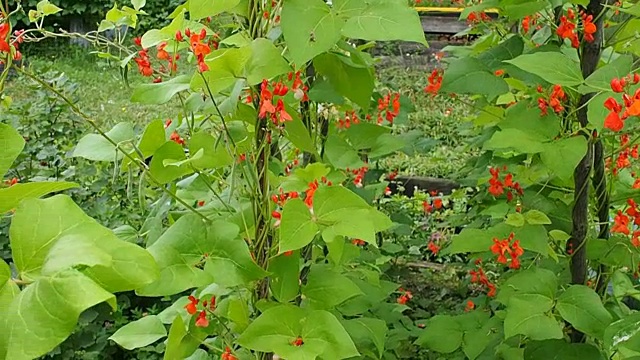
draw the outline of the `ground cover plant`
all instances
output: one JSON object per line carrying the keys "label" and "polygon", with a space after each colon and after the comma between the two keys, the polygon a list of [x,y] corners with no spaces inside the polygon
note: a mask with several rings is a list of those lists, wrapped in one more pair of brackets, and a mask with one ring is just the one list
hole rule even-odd
{"label": "ground cover plant", "polygon": [[[168,24],[131,41],[124,36],[104,37],[101,33],[135,27],[145,8],[144,0],[111,9],[91,39],[99,57],[114,63],[127,75],[136,70],[144,80],[134,86],[131,101],[172,115],[149,113],[149,119],[114,121],[84,109],[64,76],[35,74],[31,68],[13,66],[23,44],[52,36],[41,20],[62,10],[46,0],[27,12],[34,26],[25,31],[10,28],[14,9],[1,8],[0,51],[5,66],[0,81],[4,119],[0,126],[0,174],[8,174],[0,191],[0,209],[8,221],[9,244],[0,263],[0,359],[31,359],[50,354],[82,324],[99,321],[101,310],[119,312],[116,295],[154,303],[132,321],[120,318],[108,339],[137,358],[306,359],[380,358],[515,359],[627,359],[639,356],[638,312],[627,305],[637,294],[638,240],[637,120],[640,115],[640,76],[637,72],[639,3],[602,4],[597,1],[487,1],[469,6],[461,15],[480,37],[470,45],[448,48],[442,65],[424,75],[420,88],[435,101],[464,105],[467,123],[452,130],[427,129],[409,118],[425,110],[411,93],[378,81],[369,42],[402,40],[426,44],[419,17],[406,1],[325,1],[189,0],[168,15]],[[391,194],[387,183],[397,176],[398,153],[414,154],[432,150],[434,141],[452,144],[465,140],[466,166],[449,165],[441,173],[458,173],[463,186],[451,194],[418,191],[411,199]],[[73,199],[87,203],[75,189],[88,185],[70,181],[53,166],[73,161],[95,163],[113,173],[111,183],[129,184],[104,190],[115,199],[128,199],[124,219],[135,218],[128,231],[114,231],[87,214]],[[37,86],[46,109],[27,122],[16,108],[22,95],[6,85],[13,68],[21,81]],[[69,112],[93,131],[81,137],[67,155],[47,158],[70,145],[58,133],[58,114]],[[439,270],[449,284],[433,300],[416,297]],[[19,174],[32,172],[34,157],[42,168],[18,181]],[[495,21],[482,12],[491,8],[500,13]],[[61,130],[73,137],[72,125]],[[40,154],[48,144],[56,149]]]}

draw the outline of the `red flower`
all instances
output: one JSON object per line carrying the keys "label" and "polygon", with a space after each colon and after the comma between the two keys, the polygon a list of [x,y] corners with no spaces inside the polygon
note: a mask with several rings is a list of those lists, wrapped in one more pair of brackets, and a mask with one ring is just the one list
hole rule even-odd
{"label": "red flower", "polygon": [[497,70],[493,73],[497,76],[501,76],[504,75],[504,70],[500,69],[498,70]]}
{"label": "red flower", "polygon": [[430,241],[427,246],[429,250],[430,251],[435,255],[437,255],[440,249],[440,247],[433,242],[435,241]]}
{"label": "red flower", "polygon": [[8,42],[7,39],[11,29],[10,24],[7,22],[0,24],[0,52],[9,52],[11,51],[11,47]]}
{"label": "red flower", "polygon": [[443,203],[442,199],[438,198],[437,198],[435,199],[434,200],[434,207],[437,209],[441,209],[443,207]]}
{"label": "red flower", "polygon": [[357,246],[362,246],[366,245],[366,242],[364,240],[358,239],[353,239],[352,241],[352,245],[353,244]]}
{"label": "red flower", "polygon": [[169,54],[165,49],[167,45],[167,43],[165,42],[161,42],[157,47],[157,58],[160,60],[170,60],[171,58]]}
{"label": "red flower", "polygon": [[614,224],[611,229],[612,234],[613,233],[621,233],[629,236],[630,232],[629,227],[628,228],[629,222],[629,218],[620,211],[619,210],[614,220]]}
{"label": "red flower", "polygon": [[427,213],[429,213],[433,211],[433,206],[426,201],[423,201],[423,210]]}
{"label": "red flower", "polygon": [[584,35],[585,40],[588,42],[593,42],[594,38],[593,34],[596,33],[597,29],[596,25],[592,22],[593,20],[593,15],[589,15],[583,19]]}
{"label": "red flower", "polygon": [[279,122],[282,123],[293,120],[290,114],[288,114],[286,110],[283,102],[282,99],[278,99],[277,106],[276,104],[275,111],[279,119]]}
{"label": "red flower", "polygon": [[425,87],[424,91],[431,94],[435,96],[441,88],[443,77],[441,73],[438,69],[434,69],[428,78],[428,82],[429,84]]}
{"label": "red flower", "polygon": [[[135,37],[133,40],[135,44],[136,45],[140,47],[142,46],[141,41],[142,41],[141,37]],[[2,35],[1,31],[0,34],[1,35]],[[1,24],[0,26],[1,28]]]}
{"label": "red flower", "polygon": [[604,127],[616,132],[622,130],[624,126],[624,123],[617,112],[610,112],[608,116],[606,118],[604,123]]}
{"label": "red flower", "polygon": [[205,205],[205,201],[203,200],[199,201],[198,201],[197,205],[199,206],[197,207],[201,207]]}
{"label": "red flower", "polygon": [[610,85],[613,91],[617,93],[621,93],[625,91],[624,90],[625,80],[623,79],[614,78],[613,80],[612,78]]}
{"label": "red flower", "polygon": [[199,314],[195,323],[196,327],[208,327],[209,325],[209,321],[205,310],[202,310]]}
{"label": "red flower", "polygon": [[523,31],[525,34],[529,32],[530,28],[531,18],[530,16],[525,16],[522,21],[522,27]]}
{"label": "red flower", "polygon": [[237,360],[237,359],[233,354],[232,356],[231,349],[228,347],[226,347],[224,352],[221,357],[221,360]]}
{"label": "red flower", "polygon": [[302,337],[298,336],[296,339],[291,342],[292,345],[298,347],[302,346],[304,343]]}
{"label": "red flower", "polygon": [[503,264],[507,264],[507,259],[505,255],[510,251],[509,240],[505,239],[500,241],[497,237],[493,239],[494,244],[490,248],[491,252],[498,255],[496,262]]}
{"label": "red flower", "polygon": [[[403,292],[405,293],[398,297],[397,302],[399,304],[404,305],[410,300],[413,298],[412,293],[409,291],[405,291]],[[401,289],[400,289],[401,291],[403,290]]]}
{"label": "red flower", "polygon": [[183,146],[185,145],[185,140],[182,138],[180,136],[177,132],[178,131],[174,131],[170,136],[170,140],[175,142],[176,143]]}
{"label": "red flower", "polygon": [[283,253],[284,256],[289,256],[293,255],[294,251],[292,250],[290,250]]}
{"label": "red flower", "polygon": [[190,295],[188,298],[190,302],[185,307],[186,311],[191,315],[195,314],[197,311],[197,305],[199,302],[199,300],[193,296]]}
{"label": "red flower", "polygon": [[140,50],[138,54],[139,56],[135,58],[134,59],[134,60],[138,66],[139,71],[143,76],[148,77],[153,75],[153,70],[151,67],[150,59],[149,58],[146,50]]}
{"label": "red flower", "polygon": [[634,231],[633,234],[631,241],[631,244],[635,247],[637,248],[640,247],[640,231]]}
{"label": "red flower", "polygon": [[475,305],[473,301],[472,300],[468,300],[466,304],[465,311],[467,312],[472,311],[475,307]]}

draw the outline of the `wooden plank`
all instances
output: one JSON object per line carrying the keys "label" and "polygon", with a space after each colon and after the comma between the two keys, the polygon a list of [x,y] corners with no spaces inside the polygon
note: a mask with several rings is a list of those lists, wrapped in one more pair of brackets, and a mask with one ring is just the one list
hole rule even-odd
{"label": "wooden plank", "polygon": [[455,34],[467,29],[468,25],[463,21],[461,21],[456,18],[444,16],[421,16],[421,22],[424,32],[430,34]]}
{"label": "wooden plank", "polygon": [[[414,9],[420,13],[435,13],[456,14],[460,14],[465,8],[453,7],[414,7]],[[487,9],[483,12],[491,14],[497,14],[499,13],[497,9]]]}

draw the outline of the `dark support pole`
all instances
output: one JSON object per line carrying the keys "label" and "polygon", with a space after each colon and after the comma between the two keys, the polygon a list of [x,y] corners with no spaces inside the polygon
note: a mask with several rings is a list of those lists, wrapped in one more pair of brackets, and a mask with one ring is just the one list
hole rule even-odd
{"label": "dark support pole", "polygon": [[[586,154],[574,170],[574,206],[572,214],[572,233],[567,245],[572,252],[570,267],[573,284],[585,284],[587,275],[586,238],[588,228],[589,184],[593,161],[594,149],[590,141],[591,133],[582,132],[589,142]],[[591,43],[585,42],[582,49],[581,67],[583,77],[587,78],[595,71],[600,59],[603,39],[603,17],[598,15],[604,10],[600,0],[591,0],[585,10],[587,15],[593,15],[597,31],[594,35],[595,40]],[[577,116],[580,126],[584,129],[588,123],[586,103],[592,98],[593,93],[581,95]],[[583,342],[585,336],[574,328],[571,334],[572,343]]]}

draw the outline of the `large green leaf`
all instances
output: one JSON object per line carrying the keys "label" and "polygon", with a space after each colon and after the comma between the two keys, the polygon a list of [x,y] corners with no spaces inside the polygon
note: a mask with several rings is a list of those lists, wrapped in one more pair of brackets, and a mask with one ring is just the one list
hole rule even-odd
{"label": "large green leaf", "polygon": [[451,353],[457,350],[462,345],[463,337],[463,330],[460,324],[455,317],[448,315],[436,315],[430,319],[425,330],[416,341],[416,344],[426,347],[440,353]]}
{"label": "large green leaf", "polygon": [[[361,107],[366,112],[370,106],[374,85],[374,77],[371,69],[351,65],[345,56],[331,53],[325,53],[315,57],[313,61],[314,66],[317,72],[325,76],[334,89],[340,94],[351,100]],[[358,83],[358,87],[353,85]]]}
{"label": "large green leaf", "polygon": [[66,190],[72,188],[78,187],[78,184],[69,182],[36,182],[32,183],[16,184],[8,188],[0,189],[0,214],[8,211],[17,207],[20,202],[25,199],[29,199],[38,198],[51,193]]}
{"label": "large green leaf", "polygon": [[142,296],[157,296],[172,295],[191,288],[202,286],[214,282],[225,285],[231,283],[235,285],[239,282],[262,277],[265,273],[251,259],[246,243],[238,238],[239,228],[234,224],[227,222],[217,221],[207,224],[200,218],[192,213],[181,217],[155,242],[148,249],[160,267],[160,277],[156,282],[136,291]]}
{"label": "large green leaf", "polygon": [[536,294],[551,299],[555,297],[558,284],[557,276],[550,270],[539,268],[532,268],[520,272],[508,279],[500,288],[497,300],[508,306],[511,297],[518,294]]}
{"label": "large green leaf", "polygon": [[226,11],[230,10],[237,6],[240,2],[240,0],[218,0],[214,1],[206,0],[188,0],[188,7],[189,15],[191,20],[197,20],[212,16],[214,16]]}
{"label": "large green leaf", "polygon": [[469,252],[476,253],[488,251],[493,243],[493,238],[505,239],[513,232],[516,239],[520,240],[520,244],[523,249],[544,255],[548,255],[548,236],[544,226],[528,224],[516,227],[503,223],[488,229],[465,229],[453,237],[451,245],[443,250],[443,254],[448,254],[465,253]]}
{"label": "large green leaf", "polygon": [[178,93],[190,89],[190,81],[191,77],[186,75],[181,75],[172,79],[158,83],[146,84],[139,84],[134,90],[131,99],[132,102],[147,104],[155,104],[153,105],[163,104],[169,101]]}
{"label": "large green leaf", "polygon": [[287,64],[286,60],[282,57],[281,52],[271,41],[263,38],[260,38],[253,41],[250,46],[252,55],[246,66],[247,78],[247,82],[251,85],[259,84],[261,82],[265,79],[269,80],[277,76],[291,71],[291,67]]}
{"label": "large green leaf", "polygon": [[640,312],[634,312],[621,319],[610,324],[604,332],[604,346],[610,353],[619,347],[624,347],[636,351],[640,351]]}
{"label": "large green leaf", "polygon": [[342,34],[347,37],[372,41],[386,41],[397,40],[410,41],[427,44],[421,22],[417,12],[405,2],[393,1],[337,0],[334,4],[337,12],[341,15],[346,15],[346,24],[342,30]]}
{"label": "large green leaf", "polygon": [[520,36],[511,36],[511,37],[499,44],[479,54],[476,58],[486,65],[491,71],[495,71],[499,69],[503,69],[504,67],[503,61],[512,59],[522,54],[524,47],[524,42]]}
{"label": "large green leaf", "polygon": [[339,136],[336,134],[332,134],[328,136],[325,145],[325,157],[333,166],[340,169],[344,169],[348,168],[353,169],[357,169],[365,166],[358,153],[352,146]]}
{"label": "large green leaf", "polygon": [[571,285],[564,293],[559,296],[556,307],[563,319],[572,324],[574,328],[588,335],[601,339],[604,333],[605,329],[613,320],[611,315],[605,308],[598,294],[589,287],[581,285]]}
{"label": "large green leaf", "polygon": [[471,94],[481,94],[486,96],[491,100],[502,94],[509,92],[509,85],[501,78],[496,76],[490,71],[488,67],[479,60],[474,58],[467,57],[455,60],[450,63],[445,73],[440,91],[444,93]]}
{"label": "large green leaf", "polygon": [[23,150],[25,142],[18,132],[8,125],[0,123],[0,149],[3,149],[0,153],[0,180],[2,179],[15,160]]}
{"label": "large green leaf", "polygon": [[294,63],[299,67],[303,66],[306,62],[318,55],[331,49],[341,37],[341,30],[345,21],[338,17],[334,11],[322,0],[287,0],[284,4],[281,16],[281,26],[284,37]]}
{"label": "large green leaf", "polygon": [[541,152],[545,150],[544,142],[546,139],[541,136],[534,133],[527,132],[514,128],[507,128],[503,130],[495,132],[491,138],[484,143],[484,149],[489,150],[512,150],[522,154],[533,154]]}
{"label": "large green leaf", "polygon": [[552,316],[546,313],[553,308],[553,299],[539,294],[519,294],[511,297],[508,302],[507,310],[507,314],[504,321],[504,331],[506,339],[519,334],[524,335],[533,340],[560,339],[563,337],[563,326]]}
{"label": "large green leaf", "polygon": [[89,134],[80,139],[73,153],[73,157],[80,157],[94,161],[103,161],[112,162],[120,160],[123,155],[122,148],[116,148],[112,141],[120,147],[124,143],[131,141],[135,137],[132,124],[123,122],[116,125],[109,131],[106,134],[110,141],[101,135],[97,134]]}
{"label": "large green leaf", "polygon": [[312,305],[316,308],[323,308],[330,309],[340,304],[353,297],[363,294],[357,285],[353,283],[350,279],[343,275],[324,266],[312,266],[308,275],[307,284],[303,287],[302,292],[304,296],[312,301]]}
{"label": "large green leaf", "polygon": [[309,131],[303,122],[299,114],[298,110],[291,107],[285,104],[286,110],[292,117],[292,121],[287,121],[284,125],[284,134],[291,143],[301,150],[308,152],[317,156],[316,142],[312,138]]}
{"label": "large green leaf", "polygon": [[640,19],[636,18],[634,19],[632,18],[623,25],[620,31],[616,31],[616,36],[612,39],[614,46],[614,50],[618,52],[634,54],[636,56],[640,56],[640,39],[637,38],[637,32],[640,27]]}
{"label": "large green leaf", "polygon": [[[90,265],[88,261],[96,264],[83,271],[104,288],[112,292],[132,290],[150,283],[158,277],[156,264],[148,252],[134,244],[120,240],[112,231],[102,226],[88,216],[68,196],[58,195],[44,200],[30,199],[22,201],[16,210],[10,229],[10,238],[14,261],[23,279],[37,279],[46,268],[60,270],[60,257],[64,257],[65,248],[71,249],[75,243],[80,248],[90,251],[92,247],[109,255],[113,261],[107,266],[100,265],[101,254],[87,254],[87,258],[83,258],[83,253],[77,250],[73,250],[73,255],[66,258],[66,267],[70,268],[79,265]],[[58,265],[47,264],[48,261],[56,261]]]}
{"label": "large green leaf", "polygon": [[[11,270],[4,260],[0,260],[0,319],[6,319],[10,304],[17,295],[19,294],[20,290],[11,277]],[[3,354],[2,356],[3,342],[2,337],[0,337],[0,359],[4,359]]]}
{"label": "large green leaf", "polygon": [[41,278],[24,289],[13,301],[10,305],[6,317],[0,320],[3,340],[0,344],[6,347],[0,349],[0,354],[7,353],[2,359],[21,360],[30,360],[43,355],[54,348],[70,335],[75,328],[79,315],[85,310],[99,303],[108,302],[115,310],[116,304],[115,297],[86,276],[75,270],[67,270],[51,277]]}
{"label": "large green leaf", "polygon": [[[319,356],[326,359],[340,359],[358,356],[359,354],[349,335],[335,316],[328,312],[319,310],[310,311],[289,305],[282,305],[268,308],[255,320],[248,327],[241,335],[237,342],[241,345],[252,350],[267,352],[273,352],[286,359],[314,360]],[[300,346],[296,346],[291,343],[301,336],[304,343]]]}
{"label": "large green leaf", "polygon": [[[193,169],[188,164],[183,161],[187,159],[183,147],[172,141],[168,141],[154,152],[149,168],[149,171],[160,184],[166,184],[189,174],[193,173]],[[203,160],[202,156],[201,158],[197,160]]]}
{"label": "large green leaf", "polygon": [[245,75],[245,68],[252,55],[252,51],[250,46],[246,46],[242,48],[231,48],[215,50],[208,56],[205,61],[209,68],[209,70],[203,73],[196,73],[191,80],[191,88],[195,90],[203,89],[206,93],[210,90],[214,95],[235,85],[238,79],[242,79]]}
{"label": "large green leaf", "polygon": [[603,358],[598,348],[590,344],[586,344],[576,343],[572,344],[562,340],[546,340],[542,341],[529,342],[525,348],[524,357],[525,360],[547,359],[552,360],[602,360]]}
{"label": "large green leaf", "polygon": [[168,335],[165,327],[161,320],[155,315],[148,315],[138,320],[128,323],[116,331],[109,339],[126,349],[131,350],[149,345]]}
{"label": "large green leaf", "polygon": [[563,180],[569,180],[573,175],[574,170],[586,153],[588,144],[586,139],[581,136],[576,136],[564,139],[561,139],[545,145],[545,149],[540,155],[543,163],[548,167],[552,174]]}
{"label": "large green leaf", "polygon": [[269,272],[271,273],[269,285],[273,295],[279,302],[286,303],[294,299],[298,296],[300,289],[300,252],[296,252],[290,255],[281,255],[273,259],[269,263]]}
{"label": "large green leaf", "polygon": [[514,59],[505,61],[525,71],[538,76],[550,83],[565,86],[575,86],[580,84],[584,81],[580,67],[573,59],[560,52],[537,52],[537,53],[521,55]]}
{"label": "large green leaf", "polygon": [[529,135],[533,139],[545,140],[552,141],[561,131],[561,121],[553,112],[545,116],[541,116],[540,110],[537,106],[533,106],[530,101],[519,101],[518,103],[508,108],[505,114],[505,118],[497,124],[502,130],[511,129],[519,130]]}
{"label": "large green leaf", "polygon": [[189,139],[189,147],[190,153],[197,154],[201,149],[203,152],[201,157],[192,161],[191,164],[197,168],[202,169],[213,169],[223,167],[232,164],[234,160],[225,145],[225,141],[218,141],[210,134],[203,132],[198,132]]}
{"label": "large green leaf", "polygon": [[[155,153],[161,146],[165,144],[167,137],[163,121],[159,119],[151,122],[147,125],[137,145],[137,147],[143,158],[146,159]],[[121,167],[123,172],[128,170],[132,160],[128,157],[125,157],[122,161]],[[134,158],[141,159],[137,151],[133,150],[129,155]]]}
{"label": "large green leaf", "polygon": [[342,323],[346,330],[354,341],[360,352],[363,353],[363,349],[369,349],[372,345],[378,352],[379,357],[383,357],[386,336],[388,330],[385,321],[379,319],[362,317],[343,321]]}
{"label": "large green leaf", "polygon": [[285,205],[282,212],[282,219],[280,227],[280,233],[279,252],[283,253],[287,251],[300,249],[312,242],[319,229],[312,217],[309,209],[301,199],[290,199]]}

